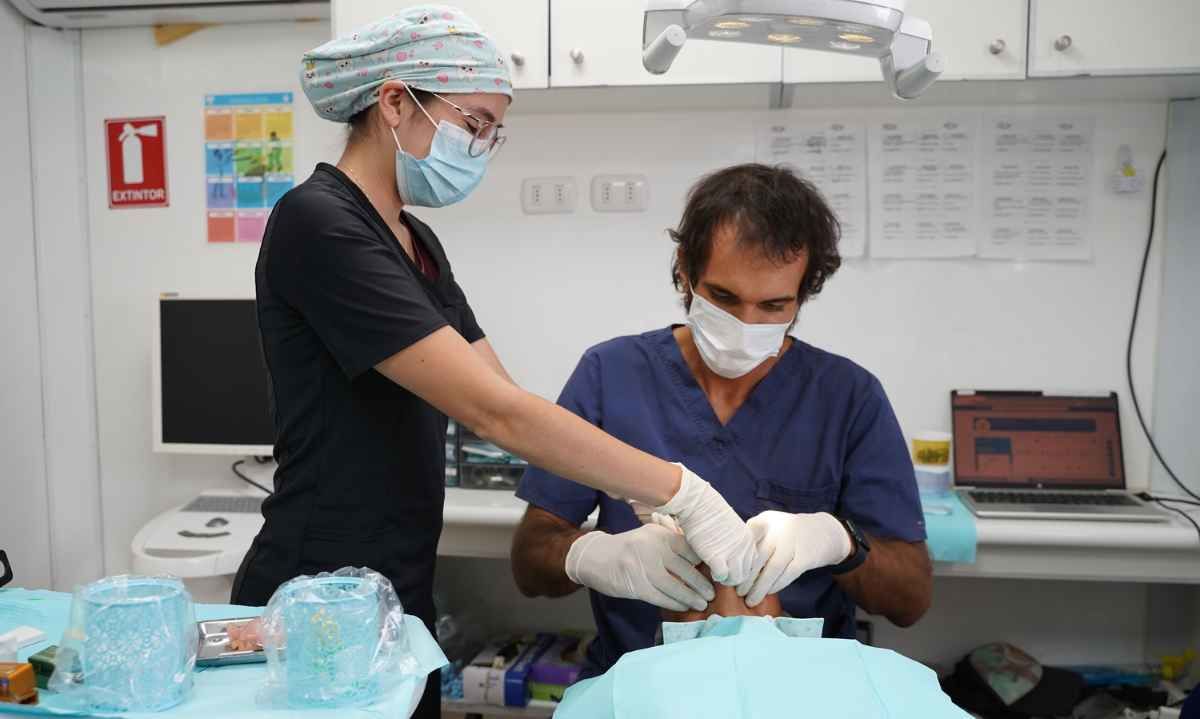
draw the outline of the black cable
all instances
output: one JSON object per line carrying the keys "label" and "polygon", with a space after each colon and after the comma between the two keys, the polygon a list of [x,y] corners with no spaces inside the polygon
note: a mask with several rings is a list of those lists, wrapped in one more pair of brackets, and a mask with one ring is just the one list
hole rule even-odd
{"label": "black cable", "polygon": [[1200,525],[1190,514],[1183,510],[1176,507],[1170,506],[1161,500],[1153,500],[1162,508],[1175,512],[1181,516],[1194,527],[1197,533],[1198,540],[1200,540]]}
{"label": "black cable", "polygon": [[1127,347],[1126,366],[1128,386],[1137,418],[1155,456],[1168,475],[1187,495],[1196,500],[1200,500],[1200,496],[1187,487],[1172,470],[1159,450],[1142,414],[1133,381],[1132,360],[1132,352],[1144,282],[1156,221],[1157,202],[1160,174],[1168,153],[1164,149],[1158,160],[1153,178],[1149,228],[1140,270]]}
{"label": "black cable", "polygon": [[1147,501],[1166,502],[1177,503],[1200,507],[1200,502],[1181,498],[1163,497],[1150,495],[1146,493],[1143,493],[1138,496]]}
{"label": "black cable", "polygon": [[231,467],[232,472],[239,478],[245,482],[256,487],[268,495],[272,495],[273,491],[260,484],[241,472],[238,468],[245,463],[245,460],[237,460]]}

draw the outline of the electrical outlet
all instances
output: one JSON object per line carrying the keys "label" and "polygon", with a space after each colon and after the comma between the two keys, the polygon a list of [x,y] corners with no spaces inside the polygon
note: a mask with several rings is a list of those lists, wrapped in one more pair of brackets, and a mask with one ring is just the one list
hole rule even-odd
{"label": "electrical outlet", "polygon": [[596,175],[591,182],[591,207],[598,212],[643,212],[647,210],[649,189],[647,178],[643,175],[631,174],[627,175]]}
{"label": "electrical outlet", "polygon": [[524,212],[531,215],[544,214],[567,214],[575,212],[577,197],[577,187],[574,177],[544,177],[525,179],[522,184],[522,207]]}

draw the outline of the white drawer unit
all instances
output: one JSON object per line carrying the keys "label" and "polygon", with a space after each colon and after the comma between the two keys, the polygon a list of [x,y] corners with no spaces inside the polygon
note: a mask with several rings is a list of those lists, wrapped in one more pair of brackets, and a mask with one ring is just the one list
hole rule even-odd
{"label": "white drawer unit", "polygon": [[689,39],[667,73],[656,76],[643,67],[642,39],[646,0],[551,0],[551,86],[559,87],[731,84],[742,83],[779,83],[782,75],[782,50],[776,47]]}
{"label": "white drawer unit", "polygon": [[[461,9],[479,24],[493,39],[509,62],[513,77],[513,84],[516,89],[543,89],[548,86],[549,68],[548,58],[549,8],[546,0],[454,0],[452,5]],[[407,4],[380,0],[333,0],[331,11],[333,33],[335,37],[374,20],[394,13]]]}
{"label": "white drawer unit", "polygon": [[1153,75],[1187,73],[1200,73],[1200,44],[1196,40],[1200,24],[1200,2],[1191,0],[1030,0],[1030,14],[1028,61],[1030,78],[1079,75]]}

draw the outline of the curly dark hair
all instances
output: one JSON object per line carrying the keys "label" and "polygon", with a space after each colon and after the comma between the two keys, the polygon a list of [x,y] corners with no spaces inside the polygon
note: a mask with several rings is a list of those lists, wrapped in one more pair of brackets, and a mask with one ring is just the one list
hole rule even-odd
{"label": "curly dark hair", "polygon": [[807,252],[808,264],[797,295],[800,304],[819,293],[825,282],[842,265],[839,252],[840,224],[820,193],[813,185],[786,167],[747,163],[718,170],[703,177],[692,187],[678,228],[668,231],[679,250],[672,264],[672,278],[675,288],[685,293],[685,306],[691,306],[690,288],[702,275],[709,261],[715,231],[727,223],[734,224],[739,243],[760,249],[768,259],[777,262],[790,262]]}

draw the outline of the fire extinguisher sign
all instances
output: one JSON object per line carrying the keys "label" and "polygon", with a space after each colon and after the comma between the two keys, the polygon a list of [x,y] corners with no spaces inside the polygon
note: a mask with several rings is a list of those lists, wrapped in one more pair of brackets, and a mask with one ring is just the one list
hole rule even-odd
{"label": "fire extinguisher sign", "polygon": [[108,202],[110,208],[164,207],[168,205],[167,175],[165,157],[165,117],[160,117],[109,119],[105,121],[109,195]]}

